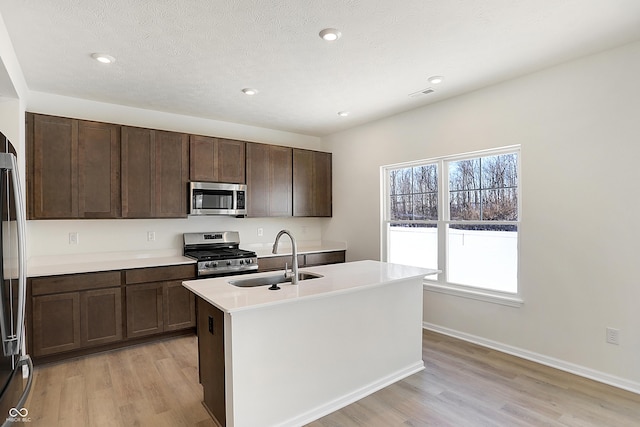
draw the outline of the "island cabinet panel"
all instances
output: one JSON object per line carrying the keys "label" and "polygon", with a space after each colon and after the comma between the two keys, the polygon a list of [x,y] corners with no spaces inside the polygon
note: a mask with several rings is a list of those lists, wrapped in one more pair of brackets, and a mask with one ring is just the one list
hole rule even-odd
{"label": "island cabinet panel", "polygon": [[187,217],[186,197],[188,174],[188,136],[185,134],[122,126],[121,166],[122,170],[122,216],[129,218]]}
{"label": "island cabinet panel", "polygon": [[55,276],[30,279],[28,288],[31,299],[32,322],[28,322],[28,332],[32,338],[30,352],[36,357],[49,355],[122,340],[122,316],[119,271]]}
{"label": "island cabinet panel", "polygon": [[300,149],[293,149],[293,216],[318,217],[328,217],[332,215],[332,161],[331,153],[320,152]]}
{"label": "island cabinet panel", "polygon": [[30,219],[117,218],[120,214],[120,135],[119,126],[109,124],[27,113],[27,120],[28,210]]}
{"label": "island cabinet panel", "polygon": [[292,216],[292,148],[254,143],[247,143],[247,159],[246,163],[247,185],[247,201],[248,217],[273,217]]}
{"label": "island cabinet panel", "polygon": [[226,426],[225,377],[224,317],[224,312],[200,298],[197,298],[197,306],[198,318],[197,323],[199,366],[200,381],[203,387],[203,402],[210,413],[221,426]]}
{"label": "island cabinet panel", "polygon": [[245,169],[246,143],[243,141],[238,141],[219,138],[191,135],[190,138],[190,180],[195,181],[233,183],[245,183]]}

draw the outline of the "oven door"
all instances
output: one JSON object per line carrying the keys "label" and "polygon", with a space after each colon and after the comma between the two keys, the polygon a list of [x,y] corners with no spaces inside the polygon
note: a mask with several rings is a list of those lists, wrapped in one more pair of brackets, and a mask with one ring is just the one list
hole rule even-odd
{"label": "oven door", "polygon": [[246,215],[246,185],[241,184],[208,183],[200,182],[190,182],[190,215],[221,215],[242,216]]}

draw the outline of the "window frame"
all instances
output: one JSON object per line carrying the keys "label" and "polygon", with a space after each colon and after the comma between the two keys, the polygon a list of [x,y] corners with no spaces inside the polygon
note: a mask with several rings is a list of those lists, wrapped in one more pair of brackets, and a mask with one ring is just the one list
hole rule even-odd
{"label": "window frame", "polygon": [[[425,290],[515,307],[523,306],[522,290],[520,279],[520,237],[522,214],[522,176],[521,172],[522,154],[520,144],[497,148],[477,151],[382,166],[380,170],[381,176],[381,201],[380,205],[381,213],[381,235],[380,256],[383,261],[388,262],[389,256],[389,232],[391,224],[405,223],[412,224],[435,224],[437,229],[437,236],[438,246],[437,250],[439,274],[434,278],[424,278],[423,285]],[[448,233],[444,230],[451,224],[461,224],[469,225],[479,224],[504,225],[515,225],[518,233],[517,246],[517,266],[516,285],[517,291],[514,293],[479,287],[447,282],[448,262]],[[449,164],[456,161],[501,155],[506,154],[516,154],[518,179],[517,186],[517,200],[518,218],[514,221],[482,220],[475,221],[465,220],[451,220],[449,208],[450,197],[449,178]],[[437,167],[438,191],[438,220],[391,220],[390,178],[392,170],[411,168],[435,163]]]}

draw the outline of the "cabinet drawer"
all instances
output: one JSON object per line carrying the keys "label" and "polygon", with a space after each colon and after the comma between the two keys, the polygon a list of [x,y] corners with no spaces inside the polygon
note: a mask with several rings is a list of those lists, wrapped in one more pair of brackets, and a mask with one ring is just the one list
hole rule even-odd
{"label": "cabinet drawer", "polygon": [[[260,258],[258,259],[259,272],[267,271],[280,270],[284,270],[286,264],[288,268],[292,267],[292,255],[287,255],[285,256],[279,256]],[[299,266],[303,266],[304,262],[304,255],[298,255],[298,262]]]}
{"label": "cabinet drawer", "polygon": [[310,266],[330,264],[341,263],[345,263],[345,251],[337,251],[335,252],[312,253],[305,255],[305,266]]}
{"label": "cabinet drawer", "polygon": [[181,279],[191,279],[196,277],[196,264],[187,264],[185,265],[179,265],[126,270],[125,273],[125,282],[127,285],[139,283],[166,281]]}
{"label": "cabinet drawer", "polygon": [[38,277],[30,279],[31,283],[31,288],[33,296],[96,289],[121,286],[121,276],[119,271],[110,271],[110,272],[88,273],[56,276]]}

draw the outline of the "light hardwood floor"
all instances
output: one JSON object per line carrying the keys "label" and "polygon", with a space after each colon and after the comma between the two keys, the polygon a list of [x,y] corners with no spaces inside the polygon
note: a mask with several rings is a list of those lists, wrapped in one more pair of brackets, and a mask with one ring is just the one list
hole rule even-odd
{"label": "light hardwood floor", "polygon": [[[426,369],[308,425],[314,427],[467,426],[590,426],[597,427],[640,426],[640,396],[521,359],[425,330],[423,336],[423,357]],[[196,337],[188,336],[87,357],[67,362],[36,367],[32,393],[26,404],[33,427],[78,426],[215,426],[201,403],[202,390],[198,382]]]}

